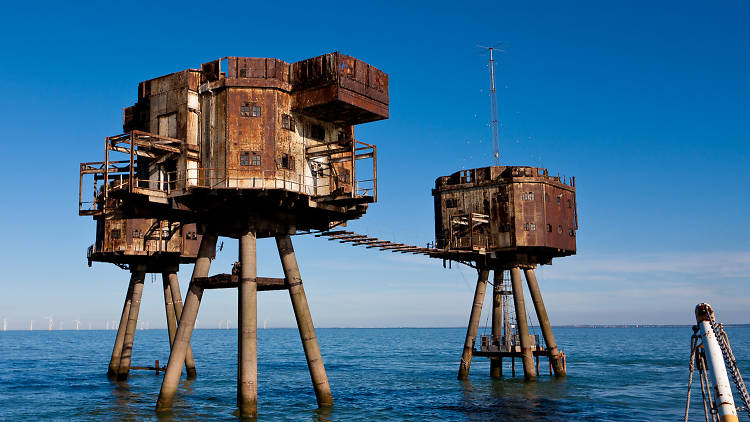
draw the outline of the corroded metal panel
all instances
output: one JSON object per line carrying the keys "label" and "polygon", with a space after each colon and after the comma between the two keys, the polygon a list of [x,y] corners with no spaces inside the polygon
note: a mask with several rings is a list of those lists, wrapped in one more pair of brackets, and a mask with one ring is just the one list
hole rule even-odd
{"label": "corroded metal panel", "polygon": [[514,260],[514,256],[523,256],[523,263],[547,263],[553,257],[574,254],[576,249],[575,238],[577,227],[574,183],[567,184],[558,177],[550,177],[546,170],[530,167],[508,167],[496,166],[462,171],[438,178],[434,189],[436,246],[445,251],[489,253],[498,259]]}

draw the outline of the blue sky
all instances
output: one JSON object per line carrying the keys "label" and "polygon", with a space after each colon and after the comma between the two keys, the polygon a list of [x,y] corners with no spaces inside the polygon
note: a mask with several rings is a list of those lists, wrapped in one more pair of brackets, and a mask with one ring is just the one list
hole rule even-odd
{"label": "blue sky", "polygon": [[[506,52],[499,57],[497,73],[502,164],[544,166],[554,173],[576,176],[579,211],[578,255],[539,269],[538,276],[553,323],[691,323],[695,303],[712,302],[720,320],[750,324],[750,259],[747,188],[744,177],[749,165],[750,59],[747,2],[729,2],[710,6],[702,2],[577,2],[351,3],[269,3],[247,2],[153,4],[15,3],[4,7],[0,64],[3,197],[0,209],[5,241],[0,244],[0,318],[7,318],[9,329],[46,326],[43,316],[51,315],[69,329],[77,318],[97,329],[118,318],[129,274],[109,264],[86,266],[85,251],[94,238],[94,221],[77,215],[78,162],[103,159],[103,137],[121,132],[121,110],[136,101],[137,82],[229,55],[279,58],[290,62],[338,50],[375,65],[390,74],[391,119],[357,127],[357,138],[378,145],[379,200],[361,220],[350,223],[351,230],[397,241],[423,244],[434,239],[431,188],[437,176],[491,164],[487,59],[475,45],[504,41]],[[318,326],[460,326],[466,324],[476,274],[469,268],[443,269],[438,260],[348,247],[317,238],[296,237],[295,244],[313,316]],[[209,292],[204,296],[198,326],[210,329],[226,318],[236,327],[236,291]],[[287,295],[281,291],[260,294],[259,319],[270,327],[291,326],[294,321]],[[160,279],[147,279],[141,315],[154,328],[165,326]],[[272,240],[259,241],[259,276],[282,275]],[[225,245],[211,272],[227,272],[238,254],[235,240],[223,239]],[[191,268],[185,266],[180,274],[184,291]]]}

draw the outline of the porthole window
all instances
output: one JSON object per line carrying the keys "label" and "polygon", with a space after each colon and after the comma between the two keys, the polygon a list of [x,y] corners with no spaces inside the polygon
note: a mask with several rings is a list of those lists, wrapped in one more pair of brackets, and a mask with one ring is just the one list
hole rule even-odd
{"label": "porthole window", "polygon": [[547,224],[547,232],[552,232],[552,226],[551,224]]}
{"label": "porthole window", "polygon": [[557,230],[558,233],[561,234],[562,234],[563,230],[561,225],[558,225]]}
{"label": "porthole window", "polygon": [[556,197],[556,201],[557,205],[560,205],[561,203],[561,195],[560,195]]}
{"label": "porthole window", "polygon": [[570,227],[568,234],[569,232],[569,236],[574,237],[575,237],[575,231],[571,228]]}

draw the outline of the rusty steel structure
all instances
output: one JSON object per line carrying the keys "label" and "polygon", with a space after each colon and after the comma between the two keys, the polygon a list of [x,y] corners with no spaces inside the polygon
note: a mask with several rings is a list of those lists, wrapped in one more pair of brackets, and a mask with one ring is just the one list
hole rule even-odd
{"label": "rusty steel structure", "polygon": [[[575,193],[575,178],[567,179],[549,175],[546,169],[520,166],[494,166],[460,171],[437,179],[434,188],[436,251],[432,256],[462,262],[477,268],[478,278],[458,374],[460,380],[468,376],[473,355],[491,358],[491,376],[500,376],[503,357],[522,358],[525,379],[534,379],[538,371],[538,359],[535,371],[534,356],[547,355],[555,375],[564,376],[566,372],[563,354],[558,350],[534,271],[537,265],[551,264],[553,258],[573,255],[576,251],[577,213]],[[487,338],[479,351],[475,349],[479,321],[490,271],[494,271],[493,308],[492,316],[493,334]],[[529,331],[520,271],[524,273],[546,346],[541,349]],[[510,332],[507,320],[507,301],[503,302],[503,296],[512,296],[516,315],[517,335]],[[510,274],[510,289],[503,289],[502,279],[505,272]]]}
{"label": "rusty steel structure", "polygon": [[[196,225],[146,218],[125,218],[114,210],[96,216],[96,241],[88,248],[87,255],[89,266],[94,262],[111,263],[130,271],[131,275],[107,373],[108,376],[121,381],[127,379],[130,369],[154,369],[150,367],[137,367],[130,364],[145,277],[147,273],[161,273],[169,338],[171,348],[182,310],[182,301],[177,274],[180,264],[187,264],[195,262],[201,237],[196,231]],[[194,378],[197,372],[191,349],[184,360],[188,378]]]}
{"label": "rusty steel structure", "polygon": [[[290,235],[313,230],[328,230],[362,216],[377,199],[377,158],[375,146],[354,138],[355,125],[389,118],[388,74],[351,56],[336,52],[293,63],[271,58],[229,57],[139,83],[137,103],[123,110],[123,133],[105,138],[105,161],[81,164],[79,213],[106,221],[109,214],[129,219],[147,219],[185,226],[194,225],[201,242],[191,257],[195,264],[157,404],[157,411],[171,409],[184,363],[190,352],[189,343],[204,289],[238,288],[239,329],[237,398],[241,418],[257,415],[257,291],[288,289],[319,407],[332,405],[332,399]],[[256,269],[256,238],[275,238],[284,272],[284,278],[258,277]],[[219,235],[239,240],[239,259],[231,274],[212,276],[208,275]],[[112,238],[113,225],[102,227],[102,239]],[[83,194],[92,181],[91,197]]]}

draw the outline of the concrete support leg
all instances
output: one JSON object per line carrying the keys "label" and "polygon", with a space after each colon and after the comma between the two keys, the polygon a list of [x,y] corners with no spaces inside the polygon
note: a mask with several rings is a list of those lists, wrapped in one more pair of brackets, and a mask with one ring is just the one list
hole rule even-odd
{"label": "concrete support leg", "polygon": [[457,378],[460,380],[468,377],[469,372],[471,365],[474,345],[481,316],[481,312],[489,273],[489,269],[481,268],[479,271],[477,284],[474,296],[473,304],[471,312],[463,351]]}
{"label": "concrete support leg", "polygon": [[322,359],[320,349],[302,282],[300,273],[290,236],[276,236],[277,244],[285,276],[289,284],[289,292],[309,370],[319,407],[333,406],[332,395]]}
{"label": "concrete support leg", "polygon": [[254,232],[250,232],[240,237],[239,252],[239,259],[241,263],[238,298],[238,312],[239,316],[238,339],[239,348],[238,355],[238,373],[237,396],[238,405],[241,418],[253,418],[257,416],[257,283],[256,278],[257,274],[256,261],[256,236]]}
{"label": "concrete support leg", "polygon": [[[183,310],[183,304],[180,289],[178,278],[176,273],[170,273],[169,278],[170,288],[172,296],[172,300],[177,323],[178,326]],[[197,373],[191,345],[189,343],[185,360],[185,365],[188,379],[192,379],[196,377]]]}
{"label": "concrete support leg", "polygon": [[[502,294],[503,274],[503,270],[494,270],[493,273],[493,295],[492,320],[491,343],[492,346],[499,347],[501,343],[502,319]],[[490,359],[490,376],[494,378],[502,377],[501,359]]]}
{"label": "concrete support leg", "polygon": [[547,349],[552,367],[556,376],[565,376],[566,372],[552,331],[548,315],[543,301],[535,274],[534,269],[524,269],[525,275],[529,287],[530,293],[536,312],[541,328],[543,336]]}
{"label": "concrete support leg", "polygon": [[127,323],[123,343],[122,352],[117,370],[117,380],[122,381],[126,380],[128,376],[131,363],[132,351],[135,332],[137,328],[138,317],[145,277],[145,270],[137,267],[132,269],[133,285],[131,295],[131,300]]}
{"label": "concrete support leg", "polygon": [[125,334],[132,296],[132,292],[136,277],[135,278],[135,273],[131,273],[131,276],[125,299],[120,321],[107,373],[108,378],[116,376],[120,361],[122,352]]}
{"label": "concrete support leg", "polygon": [[177,328],[177,325],[170,282],[169,278],[171,273],[167,272],[162,273],[163,287],[168,332],[170,349],[172,348]]}
{"label": "concrete support leg", "polygon": [[511,279],[518,331],[520,341],[524,373],[525,379],[530,380],[535,379],[535,369],[528,323],[526,313],[521,276],[519,268],[511,268]]}
{"label": "concrete support leg", "polygon": [[217,236],[209,234],[204,234],[202,239],[185,302],[184,308],[179,323],[173,346],[157,402],[156,408],[157,412],[171,409],[179,382],[180,377],[194,327],[203,292],[202,288],[192,282],[195,278],[207,276],[210,268],[211,257],[215,255],[215,249]]}

